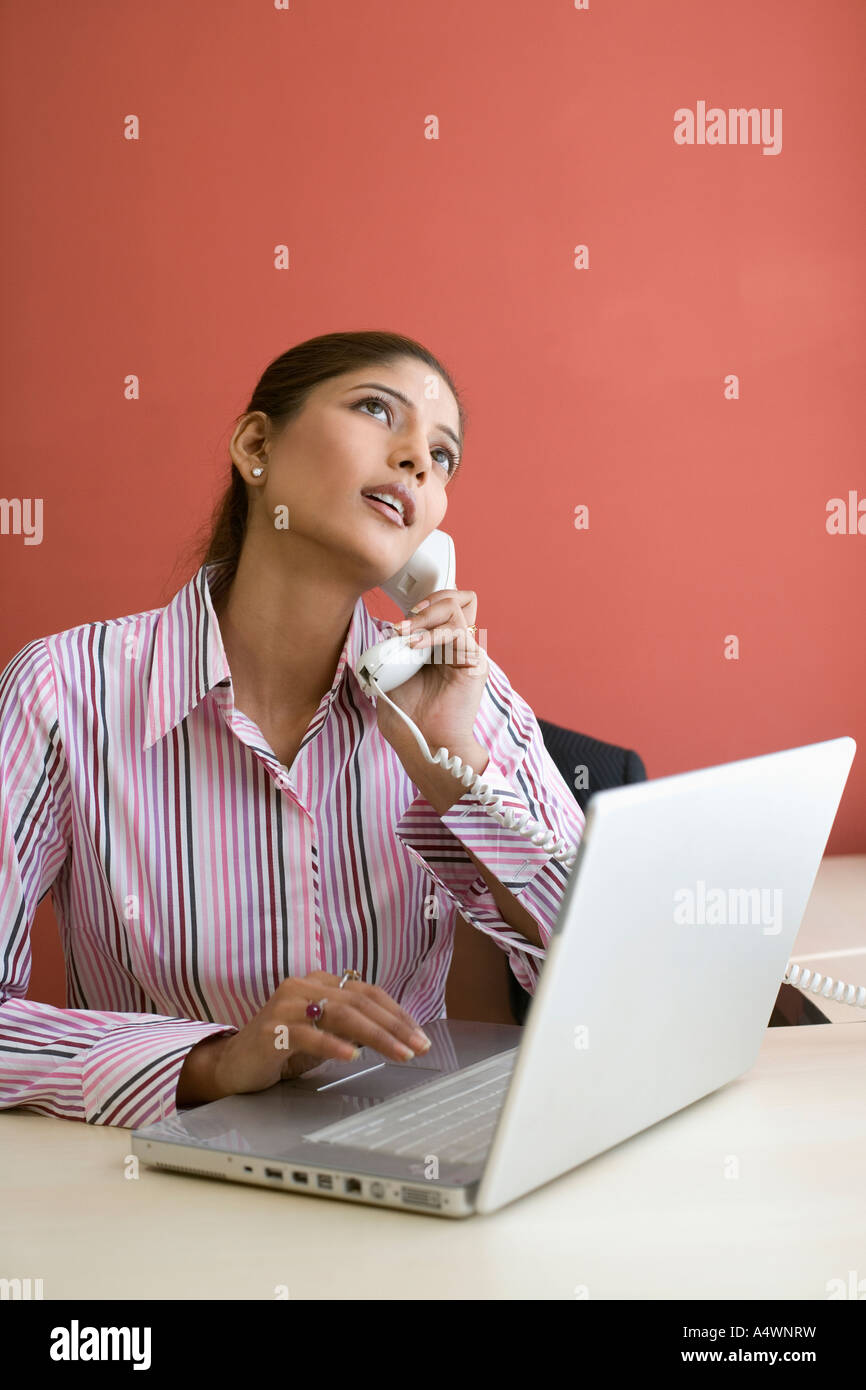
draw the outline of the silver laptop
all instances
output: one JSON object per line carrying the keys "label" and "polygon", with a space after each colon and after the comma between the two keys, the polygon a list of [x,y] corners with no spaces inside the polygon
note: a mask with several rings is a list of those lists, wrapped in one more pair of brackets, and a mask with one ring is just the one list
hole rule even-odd
{"label": "silver laptop", "polygon": [[354,1062],[326,1061],[295,1080],[207,1104],[132,1133],[132,1149],[146,1164],[291,1192],[453,1217],[496,1210],[692,1103],[747,1071],[756,1059],[857,749],[852,737],[842,738],[599,792],[588,802],[585,830],[526,1022],[522,1027],[440,1019],[422,1024],[434,1044],[425,1056],[399,1064],[366,1047]]}

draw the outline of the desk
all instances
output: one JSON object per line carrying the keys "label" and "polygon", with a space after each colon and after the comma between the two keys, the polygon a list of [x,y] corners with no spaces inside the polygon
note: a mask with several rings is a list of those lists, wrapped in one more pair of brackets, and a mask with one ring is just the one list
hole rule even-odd
{"label": "desk", "polygon": [[[138,1180],[124,1177],[129,1132],[10,1111],[0,1113],[0,1277],[42,1278],[45,1299],[273,1299],[276,1285],[287,1285],[290,1299],[572,1299],[581,1285],[592,1299],[826,1299],[828,1280],[866,1277],[866,1018],[849,1007],[841,1025],[768,1028],[757,1064],[742,1078],[491,1216],[452,1221],[289,1193],[272,1192],[141,1167]],[[845,856],[860,864],[824,862],[797,947],[861,950],[866,896],[866,856]]]}

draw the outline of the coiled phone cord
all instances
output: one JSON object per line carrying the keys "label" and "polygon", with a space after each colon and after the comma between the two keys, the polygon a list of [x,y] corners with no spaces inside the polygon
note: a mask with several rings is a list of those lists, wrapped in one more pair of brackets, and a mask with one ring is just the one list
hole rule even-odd
{"label": "coiled phone cord", "polygon": [[807,969],[789,961],[783,981],[795,986],[805,993],[817,994],[826,999],[860,1008],[866,1008],[866,987],[846,983]]}
{"label": "coiled phone cord", "polygon": [[[569,870],[573,867],[578,850],[563,838],[557,839],[554,833],[534,819],[528,812],[517,812],[504,806],[502,800],[473,768],[441,746],[435,755],[431,754],[425,739],[414,723],[373,680],[379,698],[383,698],[406,723],[427,761],[447,769],[476,797],[484,810],[506,828],[515,829],[522,835],[548,852]],[[530,823],[538,827],[535,831],[529,829]]]}
{"label": "coiled phone cord", "polygon": [[[527,812],[518,813],[504,806],[501,799],[474,769],[443,747],[433,756],[423,736],[414,723],[373,680],[379,698],[383,698],[407,725],[427,761],[447,769],[478,799],[480,805],[504,827],[516,829],[522,835],[549,852],[569,870],[573,867],[579,850],[562,838],[557,840],[553,832],[544,827]],[[866,987],[849,984],[801,967],[789,960],[782,980],[806,993],[819,994],[824,998],[855,1007],[866,1008]],[[530,832],[530,822],[540,828]]]}

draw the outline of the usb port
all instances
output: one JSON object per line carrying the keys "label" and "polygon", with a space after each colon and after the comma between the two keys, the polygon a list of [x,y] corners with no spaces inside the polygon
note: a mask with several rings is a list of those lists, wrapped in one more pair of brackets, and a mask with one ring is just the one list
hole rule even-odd
{"label": "usb port", "polygon": [[264,1175],[268,1178],[281,1180],[283,1176],[283,1171],[275,1168],[265,1167],[264,1170]]}
{"label": "usb port", "polygon": [[333,1186],[333,1179],[332,1175],[320,1174],[317,1177],[317,1186],[322,1189],[332,1190]]}
{"label": "usb port", "polygon": [[304,1184],[308,1183],[308,1174],[301,1171],[292,1171],[292,1180],[297,1183]]}

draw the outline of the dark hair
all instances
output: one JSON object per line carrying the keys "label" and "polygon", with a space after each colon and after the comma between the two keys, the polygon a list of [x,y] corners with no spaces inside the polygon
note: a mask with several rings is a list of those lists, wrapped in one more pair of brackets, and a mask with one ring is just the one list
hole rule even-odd
{"label": "dark hair", "polygon": [[[301,412],[312,389],[319,383],[347,372],[374,364],[387,365],[406,355],[423,361],[443,377],[457,400],[461,450],[467,415],[450,374],[439,360],[418,342],[396,333],[372,331],[327,333],[301,342],[271,362],[262,375],[244,412],[235,418],[235,424],[247,413],[262,410],[279,429]],[[209,527],[210,533],[198,565],[227,561],[226,571],[220,575],[220,588],[230,583],[235,574],[245,534],[248,510],[247,484],[232,461],[229,485],[215,508]]]}

